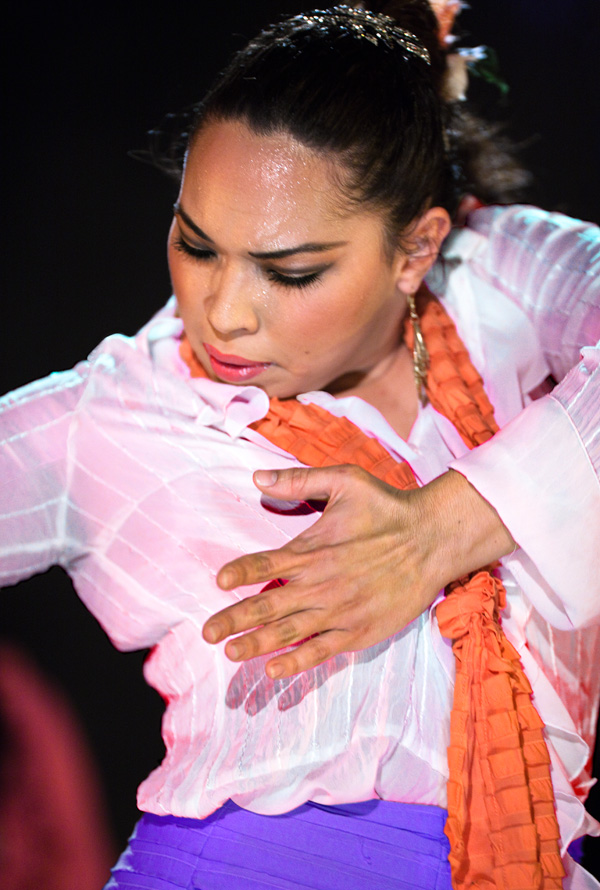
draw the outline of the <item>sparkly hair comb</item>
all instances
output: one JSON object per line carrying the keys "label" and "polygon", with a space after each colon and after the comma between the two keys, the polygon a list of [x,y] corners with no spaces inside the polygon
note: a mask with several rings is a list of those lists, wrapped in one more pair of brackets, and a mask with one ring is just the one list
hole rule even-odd
{"label": "sparkly hair comb", "polygon": [[301,25],[304,23],[311,28],[326,32],[331,24],[336,25],[350,34],[366,40],[375,45],[383,44],[390,48],[399,47],[409,54],[417,57],[429,65],[430,61],[430,54],[414,34],[398,26],[393,19],[386,15],[372,13],[359,7],[338,6],[328,11],[317,10],[312,13],[301,14],[291,19],[290,23]]}

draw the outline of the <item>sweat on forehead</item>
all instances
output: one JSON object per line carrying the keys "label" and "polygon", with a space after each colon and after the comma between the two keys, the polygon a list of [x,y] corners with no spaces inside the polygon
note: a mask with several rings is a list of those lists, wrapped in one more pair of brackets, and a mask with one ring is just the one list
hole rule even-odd
{"label": "sweat on forehead", "polygon": [[[292,186],[302,187],[325,201],[331,216],[338,217],[354,211],[361,202],[356,200],[350,185],[352,170],[337,152],[312,148],[285,131],[276,131],[264,134],[256,131],[244,120],[209,120],[196,132],[187,152],[185,171],[193,164],[196,177],[200,176],[208,160],[218,160],[216,178],[222,178],[228,189],[238,189],[247,194],[259,192],[261,196],[277,193]],[[241,153],[236,150],[241,143],[247,151]]]}
{"label": "sweat on forehead", "polygon": [[415,0],[410,5],[410,28],[385,17],[341,6],[293,17],[266,29],[237,54],[199,106],[191,134],[212,120],[242,120],[258,134],[288,133],[305,146],[336,160],[339,190],[350,204],[359,204],[386,214],[389,234],[395,239],[431,204],[450,204],[452,165],[444,150],[444,114],[436,88],[438,72],[432,53],[437,43],[435,18],[426,0]]}
{"label": "sweat on forehead", "polygon": [[[271,396],[282,398],[329,387],[337,392],[343,381],[375,375],[395,359],[406,305],[403,294],[416,290],[424,273],[421,262],[398,250],[388,255],[383,218],[358,205],[342,215],[335,211],[340,192],[331,182],[331,163],[290,136],[258,134],[239,122],[230,120],[207,123],[198,134],[189,156],[169,238],[169,262],[173,291],[190,345],[206,371],[222,382],[246,384],[248,375]],[[447,232],[447,223],[438,209],[437,220]]]}

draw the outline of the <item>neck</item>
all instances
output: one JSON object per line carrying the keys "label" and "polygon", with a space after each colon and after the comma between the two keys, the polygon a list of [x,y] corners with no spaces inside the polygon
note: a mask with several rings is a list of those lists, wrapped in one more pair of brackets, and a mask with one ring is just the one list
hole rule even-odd
{"label": "neck", "polygon": [[386,420],[402,438],[407,439],[417,417],[419,408],[413,373],[412,354],[403,342],[371,371],[365,374],[351,374],[337,380],[327,389],[337,398],[356,396],[377,408]]}

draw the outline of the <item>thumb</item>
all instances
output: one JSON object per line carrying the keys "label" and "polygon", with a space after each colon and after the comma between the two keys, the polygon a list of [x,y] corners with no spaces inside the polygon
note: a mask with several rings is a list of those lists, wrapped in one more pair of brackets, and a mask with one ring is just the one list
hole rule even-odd
{"label": "thumb", "polygon": [[298,501],[315,500],[328,500],[335,490],[339,487],[335,472],[336,468],[306,468],[300,467],[282,470],[256,471],[253,476],[254,482],[259,489],[269,496],[282,500]]}

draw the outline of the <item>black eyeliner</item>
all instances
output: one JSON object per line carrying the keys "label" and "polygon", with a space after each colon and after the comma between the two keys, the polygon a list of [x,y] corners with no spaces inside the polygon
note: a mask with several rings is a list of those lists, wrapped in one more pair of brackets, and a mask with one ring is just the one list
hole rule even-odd
{"label": "black eyeliner", "polygon": [[289,276],[275,270],[271,269],[266,272],[268,278],[275,283],[288,288],[292,288],[301,289],[306,288],[318,282],[322,273],[325,270],[319,270],[302,276],[294,277]]}
{"label": "black eyeliner", "polygon": [[215,251],[209,248],[201,247],[196,248],[191,245],[180,235],[172,242],[175,249],[191,257],[198,259],[207,259],[215,256]]}
{"label": "black eyeliner", "polygon": [[[274,269],[269,269],[265,271],[267,278],[274,283],[287,288],[294,289],[301,289],[309,287],[318,282],[321,276],[330,266],[326,266],[312,272],[299,275],[286,274]],[[205,261],[213,258],[217,255],[214,250],[208,247],[193,247],[180,233],[173,241],[173,247],[177,250],[194,259]]]}

